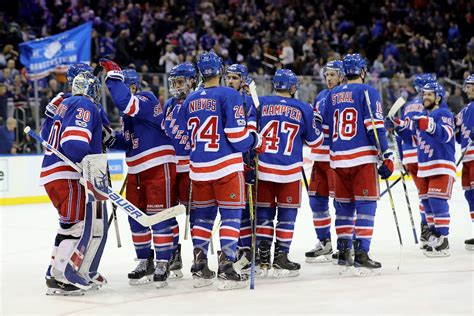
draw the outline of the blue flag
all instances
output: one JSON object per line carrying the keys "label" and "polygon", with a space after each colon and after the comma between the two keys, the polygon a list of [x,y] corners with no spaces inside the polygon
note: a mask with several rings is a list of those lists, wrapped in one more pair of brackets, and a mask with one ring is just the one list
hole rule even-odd
{"label": "blue flag", "polygon": [[86,63],[90,63],[91,53],[91,42],[92,22],[87,22],[77,27],[62,33],[39,39],[22,43],[19,45],[20,51],[20,61],[27,69],[30,78],[34,79],[38,79],[46,76],[58,67],[63,67],[72,64],[81,62]]}

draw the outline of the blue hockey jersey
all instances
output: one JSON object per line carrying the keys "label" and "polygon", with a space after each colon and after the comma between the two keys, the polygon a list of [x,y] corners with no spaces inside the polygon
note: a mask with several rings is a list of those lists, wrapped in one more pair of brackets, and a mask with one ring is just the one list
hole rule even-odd
{"label": "blue hockey jersey", "polygon": [[[460,113],[460,119],[462,120],[460,136],[460,141],[462,152],[466,151],[464,156],[462,160],[464,162],[466,162],[474,160],[474,146],[472,143],[470,146],[469,144],[472,131],[474,127],[474,101],[471,101]],[[469,145],[470,148],[465,149]]]}
{"label": "blue hockey jersey", "polygon": [[164,124],[165,132],[172,141],[176,152],[177,163],[176,170],[177,173],[189,172],[189,161],[190,143],[184,115],[184,110],[182,106],[184,101],[173,97],[165,103],[164,107],[165,119]]}
{"label": "blue hockey jersey", "polygon": [[[423,113],[423,114],[433,118],[436,125],[435,130],[433,134],[417,129],[415,131],[417,147],[418,167],[417,177],[427,177],[435,175],[445,174],[456,177],[455,154],[454,117],[444,102],[439,107],[432,111]],[[407,127],[400,130],[400,135],[404,140],[412,136],[413,132]]]}
{"label": "blue hockey jersey", "polygon": [[193,92],[188,96],[183,104],[188,131],[191,136],[190,179],[202,181],[219,179],[234,172],[243,171],[242,153],[252,148],[255,141],[255,136],[251,134],[248,128],[241,95],[234,89],[227,87],[211,87]]}
{"label": "blue hockey jersey", "polygon": [[[425,111],[422,98],[416,98],[411,101],[405,104],[401,112],[400,120],[402,120],[406,126],[408,126],[413,116],[422,115]],[[402,162],[403,164],[416,163],[418,162],[417,155],[417,146],[416,142],[415,135],[411,135],[413,136],[405,141],[401,138]]]}
{"label": "blue hockey jersey", "polygon": [[314,110],[311,105],[296,99],[283,97],[274,95],[275,96],[266,96],[259,98],[260,102],[260,134],[266,138],[266,148],[265,152],[259,155],[258,173],[258,179],[281,183],[287,183],[296,181],[301,179],[301,168],[303,165],[303,155],[302,151],[304,143],[312,147],[316,147],[321,145],[324,137],[321,131],[321,126],[316,121],[314,117]]}
{"label": "blue hockey jersey", "polygon": [[374,131],[364,91],[367,90],[370,98],[371,108],[378,137],[379,138],[382,151],[386,151],[388,146],[382,111],[382,104],[378,92],[372,87],[366,84],[352,83],[338,86],[332,89],[326,98],[324,112],[322,113],[324,125],[328,128],[330,138],[330,163],[332,168],[346,168],[369,163],[376,163],[378,154]]}
{"label": "blue hockey jersey", "polygon": [[[89,98],[82,96],[72,96],[62,101],[58,108],[49,131],[47,142],[57,149],[75,163],[81,162],[84,157],[89,154],[98,154],[102,152],[102,124],[99,111],[97,107]],[[58,179],[79,179],[81,175],[51,152],[46,151],[43,161],[40,177],[40,184],[43,185]]]}
{"label": "blue hockey jersey", "polygon": [[176,163],[175,150],[170,138],[165,134],[164,127],[164,113],[162,107],[154,94],[150,92],[141,91],[134,95],[132,95],[128,87],[120,80],[112,79],[108,79],[106,83],[114,103],[123,114],[122,120],[123,126],[122,137],[118,136],[114,146],[116,148],[126,149],[126,162],[128,166],[128,172],[131,174],[136,174],[156,166],[166,163]]}
{"label": "blue hockey jersey", "polygon": [[[329,130],[328,126],[323,123],[323,126],[322,126],[324,138],[322,145],[318,147],[312,147],[310,153],[309,158],[314,161],[325,162],[330,162],[329,146],[330,142],[329,137]],[[331,90],[325,89],[320,92],[316,97],[314,101],[314,108],[318,113],[323,113],[327,96]]]}

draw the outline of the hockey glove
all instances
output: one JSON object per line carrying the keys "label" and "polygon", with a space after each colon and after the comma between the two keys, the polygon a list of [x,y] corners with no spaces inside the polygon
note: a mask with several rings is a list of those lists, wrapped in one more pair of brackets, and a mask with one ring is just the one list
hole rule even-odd
{"label": "hockey glove", "polygon": [[108,148],[112,148],[116,140],[114,130],[111,129],[110,126],[105,126],[105,124],[102,128],[102,144]]}
{"label": "hockey glove", "polygon": [[65,93],[61,92],[59,94],[50,101],[46,107],[45,114],[47,117],[52,118],[55,116],[58,107],[64,99],[64,94]]}
{"label": "hockey glove", "polygon": [[255,166],[252,162],[251,164],[244,164],[245,178],[245,183],[247,184],[254,185],[255,183],[256,174],[255,170]]}
{"label": "hockey glove", "polygon": [[432,134],[435,132],[436,126],[436,125],[432,117],[424,116],[419,116],[418,118],[417,116],[418,123],[418,127],[419,129],[427,132],[428,133]]}
{"label": "hockey glove", "polygon": [[378,168],[378,173],[381,177],[382,179],[386,179],[390,177],[392,174],[394,170],[393,156],[392,152],[388,151],[387,151],[382,154],[382,156],[383,160],[381,164]]}
{"label": "hockey glove", "polygon": [[105,58],[101,58],[99,64],[105,69],[107,74],[106,76],[106,80],[109,79],[114,79],[123,81],[124,77],[121,69],[119,65],[116,63],[112,61]]}
{"label": "hockey glove", "polygon": [[392,120],[396,118],[394,118],[386,117],[384,122],[385,128],[389,131],[393,130],[395,126],[395,124]]}
{"label": "hockey glove", "polygon": [[256,132],[252,130],[251,131],[254,135],[255,139],[254,144],[252,149],[254,149],[258,154],[263,153],[265,152],[266,146],[266,141],[264,137],[260,135]]}

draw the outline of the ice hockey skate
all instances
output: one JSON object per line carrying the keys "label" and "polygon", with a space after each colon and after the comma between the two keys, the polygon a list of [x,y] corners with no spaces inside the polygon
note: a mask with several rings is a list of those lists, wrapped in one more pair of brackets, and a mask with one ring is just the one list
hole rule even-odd
{"label": "ice hockey skate", "polygon": [[208,260],[204,257],[204,253],[201,249],[195,248],[194,251],[194,259],[193,264],[191,268],[191,272],[194,280],[193,285],[195,288],[199,288],[208,286],[212,284],[216,274],[215,272],[209,269],[208,264]]}
{"label": "ice hockey skate", "polygon": [[420,243],[420,249],[426,249],[428,245],[427,245],[430,238],[433,234],[428,225],[425,225],[421,224],[421,228]]}
{"label": "ice hockey skate", "polygon": [[128,275],[130,285],[140,285],[150,283],[153,281],[153,276],[155,269],[154,265],[153,256],[154,255],[153,250],[150,250],[150,254],[149,258],[145,259],[136,259],[138,263],[137,267],[131,272]]}
{"label": "ice hockey skate", "polygon": [[156,260],[155,269],[153,276],[153,281],[156,288],[162,288],[168,285],[168,284],[167,280],[170,272],[169,269],[169,262],[166,260]]}
{"label": "ice hockey skate", "polygon": [[91,289],[92,290],[97,290],[101,288],[108,283],[106,278],[101,274],[97,272],[94,273],[89,275],[89,276],[91,280],[90,282],[92,286]]}
{"label": "ice hockey skate", "polygon": [[299,271],[301,267],[299,263],[292,262],[288,258],[288,253],[282,252],[277,252],[274,257],[273,266],[272,264],[273,270],[273,278],[295,277],[299,275]]}
{"label": "ice hockey skate", "polygon": [[178,244],[178,246],[174,253],[173,253],[172,257],[170,261],[170,265],[169,270],[170,268],[170,273],[169,278],[172,279],[179,279],[183,278],[182,267],[181,248],[181,244]]}
{"label": "ice hockey skate", "polygon": [[266,277],[268,274],[268,272],[271,267],[271,244],[268,240],[264,240],[262,241],[261,241],[258,247],[259,265],[259,267],[262,273],[263,277]]}
{"label": "ice hockey skate", "polygon": [[84,295],[86,291],[79,288],[71,284],[64,283],[59,281],[52,277],[50,277],[46,279],[46,284],[47,288],[46,295],[51,296],[79,296]]}
{"label": "ice hockey skate", "polygon": [[427,248],[423,252],[425,256],[432,258],[441,257],[448,257],[450,256],[449,249],[449,244],[447,236],[442,236],[442,235],[438,237],[434,235],[433,234],[428,242]]}
{"label": "ice hockey skate", "polygon": [[305,253],[305,258],[306,256],[305,262],[310,263],[326,263],[331,261],[333,253],[331,241],[332,240],[328,239],[326,240],[320,241],[316,244],[315,248]]}
{"label": "ice hockey skate", "polygon": [[230,290],[243,288],[248,286],[248,275],[240,274],[234,269],[232,261],[227,258],[223,252],[219,251],[218,252],[219,267],[218,270],[218,278],[219,282],[218,287],[219,290]]}
{"label": "ice hockey skate", "polygon": [[353,257],[351,253],[351,248],[348,247],[348,240],[340,239],[337,242],[339,251],[338,252],[338,259],[337,263],[340,267],[340,269],[339,274],[343,274],[347,272],[351,267],[353,264]]}
{"label": "ice hockey skate", "polygon": [[465,240],[465,249],[468,250],[474,250],[474,238],[469,239]]}

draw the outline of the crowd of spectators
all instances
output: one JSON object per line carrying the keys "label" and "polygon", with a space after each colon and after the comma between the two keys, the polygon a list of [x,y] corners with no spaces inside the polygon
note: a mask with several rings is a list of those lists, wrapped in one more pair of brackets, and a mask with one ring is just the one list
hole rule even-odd
{"label": "crowd of spectators", "polygon": [[[6,120],[2,99],[5,95],[13,99],[15,103],[27,102],[32,93],[32,87],[19,60],[18,45],[22,42],[59,33],[88,21],[93,22],[92,45],[92,60],[97,61],[100,57],[108,56],[124,67],[134,67],[144,74],[144,85],[159,95],[162,82],[154,73],[167,72],[175,65],[184,61],[194,61],[197,55],[205,50],[215,50],[223,59],[225,64],[246,63],[251,74],[272,74],[276,68],[285,67],[294,70],[298,75],[319,76],[323,64],[344,54],[359,52],[367,58],[372,78],[411,78],[415,73],[429,72],[455,80],[461,80],[474,71],[474,4],[468,0],[391,0],[306,1],[302,0],[211,0],[207,1],[189,0],[21,0],[1,2],[0,10],[0,119]],[[64,88],[66,81],[63,75],[53,75],[40,82],[42,107],[58,91]],[[454,88],[450,93],[451,102],[459,106],[461,92]]]}

